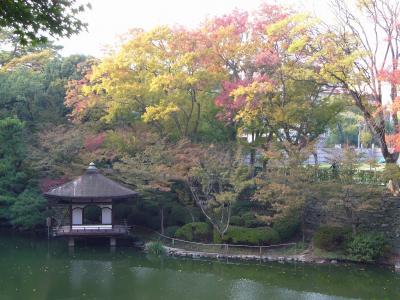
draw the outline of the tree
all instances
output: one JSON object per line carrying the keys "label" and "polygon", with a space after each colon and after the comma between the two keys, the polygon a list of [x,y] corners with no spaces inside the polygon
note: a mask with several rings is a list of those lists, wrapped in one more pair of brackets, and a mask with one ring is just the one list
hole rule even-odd
{"label": "tree", "polygon": [[[342,144],[354,146],[358,146],[359,138],[361,138],[360,133],[366,132],[364,126],[365,122],[363,117],[357,108],[349,108],[339,114],[335,125],[331,127],[328,133],[328,137],[327,141],[329,145],[333,146],[335,144]],[[363,141],[364,142],[368,142],[367,140]]]}
{"label": "tree", "polygon": [[18,37],[21,44],[36,43],[48,41],[48,35],[55,37],[68,37],[81,31],[86,28],[87,24],[82,22],[78,17],[86,8],[90,8],[89,4],[83,5],[77,4],[77,0],[60,0],[62,1],[50,0],[20,1],[10,1],[9,0],[1,2],[0,19],[0,28],[10,28]]}
{"label": "tree", "polygon": [[201,210],[204,215],[223,240],[224,235],[227,231],[230,224],[232,205],[236,200],[240,190],[235,171],[238,166],[237,156],[229,150],[225,152],[213,149],[209,149],[205,160],[200,160],[198,165],[192,168],[188,175],[187,181],[194,200],[196,204]]}
{"label": "tree", "polygon": [[238,76],[233,76],[231,82],[225,82],[222,87],[222,91],[215,103],[223,109],[225,120],[236,123],[241,132],[252,135],[254,144],[263,147],[265,151],[272,142],[278,143],[286,152],[293,148],[285,145],[296,146],[299,150],[311,144],[335,122],[336,117],[343,107],[342,102],[327,91],[327,85],[316,78],[317,68],[307,60],[309,54],[304,48],[308,41],[316,36],[314,20],[305,15],[295,13],[276,6],[265,5],[252,23],[246,25],[248,39],[241,39],[239,43],[245,43],[247,47],[242,46],[248,56],[237,64],[241,69],[237,72]]}
{"label": "tree", "polygon": [[[312,60],[320,66],[320,76],[332,85],[344,89],[353,100],[355,105],[360,109],[367,125],[374,137],[380,144],[383,157],[387,163],[395,163],[399,155],[398,151],[391,151],[389,135],[399,133],[397,109],[390,110],[388,105],[398,103],[397,91],[399,68],[398,61],[400,29],[398,25],[400,9],[397,1],[386,0],[354,1],[334,0],[335,14],[338,20],[338,26],[331,26],[310,44],[313,52]],[[389,102],[385,103],[384,96],[384,85],[390,86]],[[393,132],[388,131],[389,126],[393,128]]]}
{"label": "tree", "polygon": [[0,119],[0,219],[9,221],[10,217],[9,209],[14,202],[16,197],[25,189],[28,179],[28,175],[23,166],[23,162],[25,158],[26,150],[23,135],[24,124],[19,120],[14,118],[6,118],[4,119]]}
{"label": "tree", "polygon": [[277,149],[269,151],[270,160],[268,168],[258,174],[255,178],[256,190],[251,199],[254,204],[254,210],[257,219],[274,226],[278,223],[284,224],[280,230],[282,235],[289,235],[288,232],[293,233],[301,226],[304,242],[305,234],[305,209],[308,198],[312,195],[311,185],[313,181],[313,169],[304,167],[303,163],[311,153],[310,149],[304,148],[299,150],[296,146],[287,145],[294,148],[288,152],[290,154],[283,153]]}
{"label": "tree", "polygon": [[32,188],[28,188],[22,193],[17,197],[10,208],[10,212],[9,216],[11,220],[11,224],[15,227],[23,230],[32,229],[38,226],[44,226],[44,221],[46,218],[46,214],[47,200],[43,198],[43,197],[38,190]]}
{"label": "tree", "polygon": [[147,32],[140,30],[133,31],[129,39],[124,43],[120,49],[94,67],[89,76],[89,81],[82,88],[73,99],[79,99],[73,103],[74,114],[82,108],[82,103],[89,102],[89,107],[100,107],[103,111],[101,116],[103,121],[116,124],[120,123],[129,124],[141,120],[153,127],[162,136],[168,135],[173,138],[198,138],[207,127],[216,124],[202,121],[208,113],[215,114],[215,109],[212,105],[214,95],[220,79],[224,77],[222,73],[201,63],[206,59],[208,50],[203,44],[199,34],[195,31],[191,31],[181,28],[173,29],[166,27],[159,27]]}
{"label": "tree", "polygon": [[59,51],[62,47],[54,44],[52,41],[48,41],[40,43],[30,44],[21,44],[18,36],[13,33],[11,29],[0,28],[0,66],[2,67],[12,60],[26,55],[28,54],[42,52],[43,50],[50,49],[54,51]]}
{"label": "tree", "polygon": [[65,122],[68,109],[63,106],[65,91],[65,86],[68,80],[81,76],[75,67],[80,63],[86,60],[85,56],[76,55],[64,58],[56,54],[53,49],[49,48],[39,52],[34,52],[15,57],[2,66],[0,70],[0,87],[2,91],[2,96],[0,100],[0,115],[15,115],[22,120],[26,122],[27,127],[32,128],[49,122],[56,123],[60,123]]}

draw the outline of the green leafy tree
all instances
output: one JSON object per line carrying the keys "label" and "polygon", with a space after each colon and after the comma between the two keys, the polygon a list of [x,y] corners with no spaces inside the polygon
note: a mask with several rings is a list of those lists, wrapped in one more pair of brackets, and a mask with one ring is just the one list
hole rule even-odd
{"label": "green leafy tree", "polygon": [[48,35],[55,37],[69,37],[85,29],[87,25],[79,19],[79,15],[86,10],[84,8],[90,8],[90,4],[78,4],[76,0],[63,0],[59,1],[55,0],[15,1],[6,0],[1,2],[0,19],[0,28],[9,28],[18,36],[19,40],[22,44],[43,42],[48,40]]}
{"label": "green leafy tree", "polygon": [[23,161],[25,157],[25,147],[23,135],[24,124],[19,120],[14,118],[7,118],[5,119],[0,119],[0,217],[4,220],[9,220],[10,217],[9,212],[9,208],[17,196],[19,194],[23,191],[27,183],[28,177],[23,167]]}
{"label": "green leafy tree", "polygon": [[9,216],[11,220],[11,224],[15,227],[23,230],[32,229],[38,226],[44,226],[44,222],[46,218],[46,212],[47,200],[36,190],[32,188],[28,188],[15,199],[10,209]]}
{"label": "green leafy tree", "polygon": [[78,78],[80,75],[77,66],[88,58],[77,55],[64,58],[59,56],[50,49],[47,49],[41,52],[35,52],[13,59],[4,66],[0,72],[0,87],[2,96],[0,100],[0,116],[16,115],[22,120],[26,122],[29,128],[36,128],[48,123],[56,124],[66,122],[69,110],[63,105],[67,82],[71,79]]}

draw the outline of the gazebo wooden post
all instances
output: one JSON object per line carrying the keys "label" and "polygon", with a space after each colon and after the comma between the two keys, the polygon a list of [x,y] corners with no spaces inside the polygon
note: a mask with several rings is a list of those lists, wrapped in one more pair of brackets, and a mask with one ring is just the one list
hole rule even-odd
{"label": "gazebo wooden post", "polygon": [[114,207],[113,202],[114,202],[112,198],[111,200],[111,223],[113,230],[114,228]]}
{"label": "gazebo wooden post", "polygon": [[72,199],[70,199],[69,211],[70,215],[70,232],[72,232],[73,218],[72,202]]}

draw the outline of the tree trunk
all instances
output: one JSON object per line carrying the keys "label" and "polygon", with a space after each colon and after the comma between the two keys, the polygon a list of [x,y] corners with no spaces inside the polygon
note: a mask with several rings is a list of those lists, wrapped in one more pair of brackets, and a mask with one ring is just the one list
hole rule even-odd
{"label": "tree trunk", "polygon": [[161,219],[161,225],[160,223],[161,227],[160,225],[161,229],[161,234],[164,234],[164,208],[162,207],[160,211]]}
{"label": "tree trunk", "polygon": [[255,174],[255,168],[256,150],[253,148],[251,148],[250,151],[250,158],[249,167],[248,176],[249,178],[253,178]]}
{"label": "tree trunk", "polygon": [[[357,93],[353,91],[350,91],[352,96],[355,101],[356,106],[362,111],[365,120],[372,134],[377,138],[379,142],[381,147],[381,151],[386,163],[396,163],[399,157],[399,152],[390,153],[386,139],[386,133],[385,122],[383,113],[380,113],[380,118],[379,122],[375,121],[373,116],[364,105],[362,102],[361,96]],[[397,134],[398,129],[395,129]]]}
{"label": "tree trunk", "polygon": [[312,154],[314,158],[314,162],[317,167],[318,164],[318,155],[316,151],[315,150]]}
{"label": "tree trunk", "polygon": [[194,138],[197,138],[197,134],[200,121],[201,111],[201,106],[199,102],[196,102],[197,111],[196,115],[195,126],[194,124],[193,134]]}

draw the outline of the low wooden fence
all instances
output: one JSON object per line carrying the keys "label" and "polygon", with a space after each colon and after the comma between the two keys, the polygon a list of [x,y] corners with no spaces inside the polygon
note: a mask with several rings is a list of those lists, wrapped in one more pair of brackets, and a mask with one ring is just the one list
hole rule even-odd
{"label": "low wooden fence", "polygon": [[297,255],[303,249],[296,243],[290,243],[270,245],[262,245],[258,246],[254,245],[245,245],[229,244],[225,243],[221,244],[215,243],[204,243],[188,241],[163,235],[164,234],[157,233],[158,239],[166,246],[192,252],[197,252],[226,255],[243,255],[266,256],[286,256]]}

